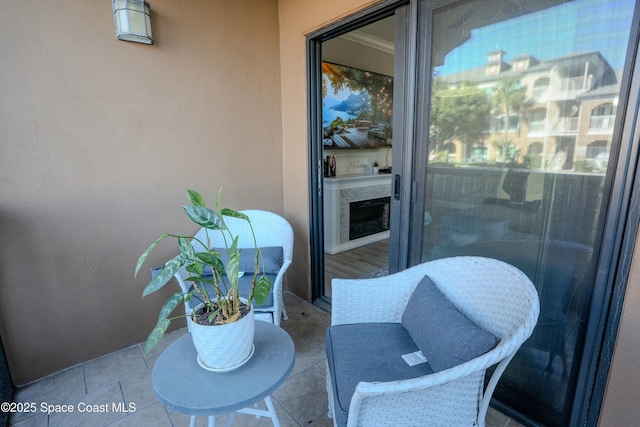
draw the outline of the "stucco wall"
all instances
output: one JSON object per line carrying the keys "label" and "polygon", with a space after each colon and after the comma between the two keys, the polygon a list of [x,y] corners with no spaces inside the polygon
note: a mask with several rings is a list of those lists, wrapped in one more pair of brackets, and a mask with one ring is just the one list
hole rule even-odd
{"label": "stucco wall", "polygon": [[[160,305],[173,288],[141,300],[141,291],[150,277],[148,268],[162,263],[178,251],[174,244],[161,245],[137,280],[132,276],[137,258],[162,231],[190,233],[196,229],[182,212],[187,187],[199,190],[212,203],[219,186],[224,186],[223,200],[230,208],[261,208],[283,213],[282,130],[277,0],[191,0],[187,2],[160,0],[151,1],[155,45],[116,41],[110,1],[98,0],[45,2],[26,0],[0,3],[0,237],[0,329],[14,381],[19,385],[94,357],[143,341],[154,323]],[[304,203],[307,192],[288,196]]]}

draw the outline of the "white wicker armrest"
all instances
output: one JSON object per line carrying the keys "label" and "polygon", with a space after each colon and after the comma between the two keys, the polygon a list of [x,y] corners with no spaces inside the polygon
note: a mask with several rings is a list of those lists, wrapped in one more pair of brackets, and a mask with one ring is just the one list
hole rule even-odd
{"label": "white wicker armrest", "polygon": [[366,426],[370,425],[394,427],[400,425],[405,426],[416,425],[453,426],[464,425],[469,426],[476,425],[477,415],[476,407],[480,398],[484,374],[484,369],[468,376],[453,378],[443,381],[444,376],[440,377],[441,381],[437,385],[406,388],[396,382],[391,383],[399,386],[398,390],[389,387],[386,392],[380,392],[373,394],[362,394],[360,385],[356,390],[351,401],[347,426]]}
{"label": "white wicker armrest", "polygon": [[292,263],[292,261],[288,259],[285,259],[276,277],[271,285],[274,297],[273,314],[273,323],[279,326],[281,321],[281,312],[283,317],[287,319],[286,311],[284,310],[283,291],[283,286],[284,276],[287,270]]}

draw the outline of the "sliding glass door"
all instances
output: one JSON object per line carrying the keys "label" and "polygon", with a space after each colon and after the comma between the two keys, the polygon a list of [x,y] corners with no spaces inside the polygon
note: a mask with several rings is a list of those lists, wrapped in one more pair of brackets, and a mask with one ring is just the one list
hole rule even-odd
{"label": "sliding glass door", "polygon": [[454,2],[421,2],[418,55],[420,67],[417,124],[412,176],[417,193],[411,212],[410,264],[449,256],[478,255],[501,259],[522,269],[534,282],[541,300],[541,317],[533,335],[517,355],[498,386],[495,397],[503,405],[523,417],[552,426],[568,425],[577,399],[584,399],[579,385],[587,328],[594,304],[598,306],[596,287],[597,269],[619,143],[626,55],[635,2],[624,0],[588,0],[525,2],[471,0]]}
{"label": "sliding glass door", "polygon": [[[501,259],[520,268],[532,279],[541,299],[541,317],[532,337],[522,347],[498,385],[493,405],[527,425],[565,426],[596,422],[611,350],[601,348],[604,337],[612,337],[620,307],[612,306],[611,299],[622,300],[614,272],[621,257],[623,227],[633,178],[636,111],[640,84],[634,74],[639,31],[635,0],[419,0],[408,2],[386,0],[341,22],[320,30],[309,37],[310,115],[310,206],[314,299],[330,308],[330,286],[325,286],[330,259],[352,241],[362,241],[387,230],[365,230],[363,235],[349,235],[359,230],[333,220],[337,215],[369,224],[369,213],[376,211],[375,225],[390,229],[388,243],[380,253],[388,254],[388,271],[393,272],[426,261],[450,256],[475,255]],[[324,101],[331,90],[355,86],[343,79],[366,71],[393,78],[393,119],[354,118],[327,121]],[[376,49],[393,47],[393,72],[357,62],[356,49],[340,59],[330,43],[342,35],[360,44],[375,42]],[[366,26],[386,20],[395,26],[395,41],[390,44]],[[348,150],[342,144],[353,144],[353,132],[388,146]],[[370,185],[381,194],[341,187],[341,179],[353,187],[356,180],[384,181],[384,185]],[[389,170],[390,174],[373,174],[374,160]],[[342,277],[353,277],[356,263],[350,260],[349,272],[337,272]],[[385,274],[384,262],[370,274]],[[333,76],[323,83],[323,71]],[[379,255],[366,254],[368,262]],[[344,71],[335,65],[352,67]]]}
{"label": "sliding glass door", "polygon": [[331,299],[331,279],[336,278],[362,278],[383,276],[397,269],[396,245],[390,244],[390,236],[397,235],[399,198],[394,195],[392,170],[402,157],[409,128],[405,122],[407,39],[409,13],[406,1],[385,1],[334,26],[324,29],[310,39],[310,148],[311,180],[312,261],[313,293],[316,303],[328,307]]}

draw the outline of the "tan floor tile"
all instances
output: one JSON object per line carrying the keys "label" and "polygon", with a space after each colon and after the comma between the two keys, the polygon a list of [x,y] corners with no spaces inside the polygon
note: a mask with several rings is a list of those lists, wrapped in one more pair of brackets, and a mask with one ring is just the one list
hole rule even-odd
{"label": "tan floor tile", "polygon": [[148,369],[146,363],[138,346],[133,346],[86,363],[85,368],[85,372],[87,392],[90,393],[103,387]]}
{"label": "tan floor tile", "polygon": [[153,387],[151,379],[151,369],[146,370],[120,381],[121,388],[123,393],[125,402],[127,405],[131,404],[135,405],[136,408],[141,409],[151,404],[158,402],[157,398],[153,390]]}
{"label": "tan floor tile", "polygon": [[16,427],[48,427],[48,415],[45,413],[38,413],[29,417],[21,417],[21,422],[11,416],[9,419],[9,426]]}
{"label": "tan floor tile", "polygon": [[319,345],[314,341],[303,336],[297,336],[293,338],[296,351],[295,364],[291,376],[296,376],[310,367],[326,359],[326,352],[325,348]]}
{"label": "tan floor tile", "polygon": [[[14,395],[14,402],[31,403],[35,403],[38,411],[40,411],[40,405],[49,403],[54,404],[62,403],[68,400],[82,396],[86,394],[83,366],[78,366],[57,373],[47,377],[27,386],[18,389]],[[16,423],[29,417],[33,414],[25,413],[11,415],[11,422]]]}
{"label": "tan floor tile", "polygon": [[104,426],[122,418],[128,414],[122,411],[125,405],[119,383],[115,383],[79,398],[64,403],[74,410],[65,413],[61,412],[54,412],[50,414],[49,427]]}
{"label": "tan floor tile", "polygon": [[171,427],[173,426],[166,410],[163,405],[158,402],[156,402],[130,414],[112,424],[109,424],[109,427]]}
{"label": "tan floor tile", "polygon": [[313,367],[311,367],[298,375],[290,379],[277,390],[275,391],[273,395],[293,417],[299,424],[305,426],[322,415],[327,413],[327,395],[325,387],[325,377]]}

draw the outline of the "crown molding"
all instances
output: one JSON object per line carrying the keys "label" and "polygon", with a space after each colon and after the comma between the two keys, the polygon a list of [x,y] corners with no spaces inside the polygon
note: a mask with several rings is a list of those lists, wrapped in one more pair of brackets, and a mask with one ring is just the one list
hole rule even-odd
{"label": "crown molding", "polygon": [[357,30],[355,30],[344,34],[340,36],[340,37],[353,42],[386,52],[387,53],[394,54],[394,43],[365,33]]}

